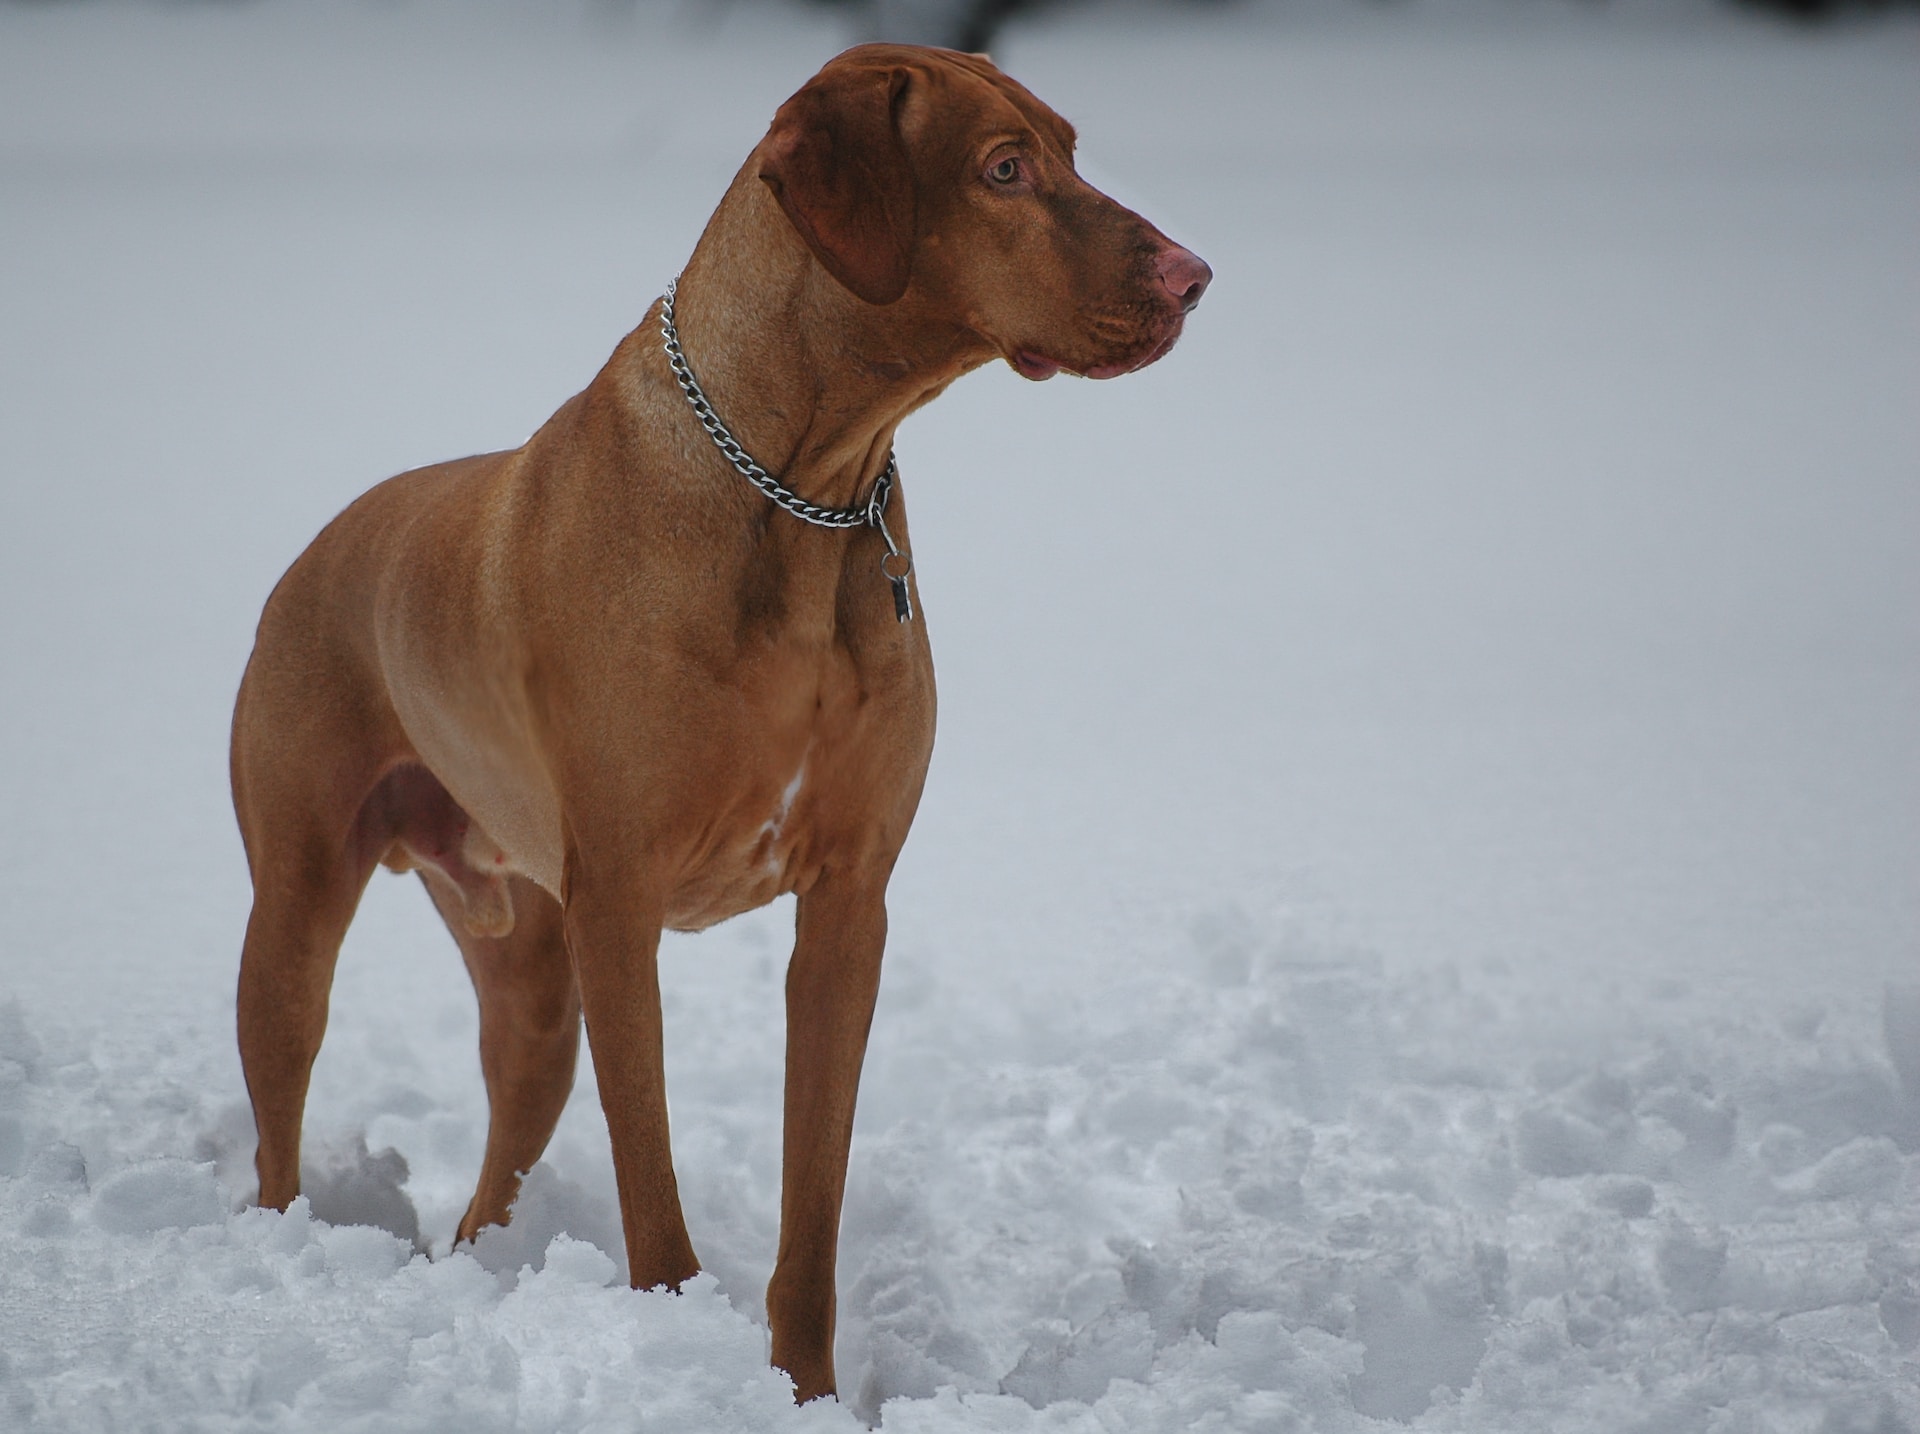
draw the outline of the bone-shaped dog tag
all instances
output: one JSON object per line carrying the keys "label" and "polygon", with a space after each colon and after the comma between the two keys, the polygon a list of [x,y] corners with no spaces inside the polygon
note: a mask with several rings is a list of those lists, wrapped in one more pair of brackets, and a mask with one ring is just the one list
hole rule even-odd
{"label": "bone-shaped dog tag", "polygon": [[902,623],[910,622],[914,615],[908,582],[906,576],[896,577],[888,575],[892,590],[897,620]]}

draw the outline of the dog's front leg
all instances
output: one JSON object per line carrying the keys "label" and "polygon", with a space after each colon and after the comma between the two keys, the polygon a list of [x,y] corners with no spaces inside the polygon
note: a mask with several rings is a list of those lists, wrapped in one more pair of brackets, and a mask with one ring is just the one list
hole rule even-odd
{"label": "dog's front leg", "polygon": [[700,1268],[685,1226],[672,1164],[664,1074],[662,1017],[656,958],[661,930],[660,904],[628,862],[585,860],[570,850],[563,883],[563,922],[569,956],[574,968],[602,1105],[609,1127],[631,1282],[635,1288],[677,1287]]}
{"label": "dog's front leg", "polygon": [[833,1362],[836,1246],[858,1082],[878,987],[886,930],[884,882],[829,875],[798,902],[797,939],[786,982],[787,1020],[782,1207],[778,1261],[766,1295],[774,1363],[792,1375],[800,1402],[836,1391]]}

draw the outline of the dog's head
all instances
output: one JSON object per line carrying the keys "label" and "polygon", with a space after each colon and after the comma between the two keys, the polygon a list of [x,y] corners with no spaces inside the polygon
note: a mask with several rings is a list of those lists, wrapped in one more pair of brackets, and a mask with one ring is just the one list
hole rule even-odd
{"label": "dog's head", "polygon": [[1066,121],[981,56],[910,46],[864,45],[836,57],[781,108],[758,152],[759,174],[819,263],[847,290],[872,306],[904,305],[952,323],[1028,377],[1041,380],[1063,369],[1091,377],[1110,377],[1146,366],[1170,350],[1212,276],[1208,265],[1081,179],[1073,167],[1074,131]]}

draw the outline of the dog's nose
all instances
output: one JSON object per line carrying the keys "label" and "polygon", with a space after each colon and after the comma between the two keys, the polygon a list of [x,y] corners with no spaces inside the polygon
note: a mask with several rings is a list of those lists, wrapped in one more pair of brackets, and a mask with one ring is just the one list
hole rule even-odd
{"label": "dog's nose", "polygon": [[1180,302],[1183,313],[1190,312],[1196,307],[1213,277],[1210,267],[1197,256],[1175,244],[1161,253],[1156,262],[1156,270],[1167,289]]}

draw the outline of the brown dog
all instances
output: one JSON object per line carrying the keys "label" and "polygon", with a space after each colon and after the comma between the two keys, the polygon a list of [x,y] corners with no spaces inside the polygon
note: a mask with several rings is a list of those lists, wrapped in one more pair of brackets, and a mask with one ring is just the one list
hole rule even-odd
{"label": "brown dog", "polygon": [[737,439],[804,500],[854,515],[836,530],[778,510],[709,439],[650,322],[624,340],[600,374],[520,448],[399,475],[354,502],[299,558],[269,598],[235,708],[231,778],[255,890],[237,991],[240,1052],[256,1118],[261,1204],[284,1208],[298,1193],[301,1118],[339,946],[374,864],[419,870],[464,955],[480,1001],[482,1065],[492,1114],[484,1163],[458,1239],[507,1220],[522,1174],[541,1156],[572,1085],[583,1012],[610,1132],[632,1285],[676,1286],[697,1271],[670,1161],[655,950],[662,928],[695,930],[796,892],[797,938],[789,969],[783,1185],[778,1264],[766,1294],[774,1357],[804,1399],[832,1392],[836,1241],[857,1084],[880,973],[887,882],[920,798],[934,735],[934,678],[924,625],[904,619],[906,514],[896,491],[880,525],[861,521],[902,419],[968,370],[1001,356],[1027,376],[1123,374],[1164,354],[1211,276],[1204,263],[1077,178],[1072,127],[978,55],[866,45],[836,58],[785,105],[726,193],[679,281],[677,322],[688,363]]}

